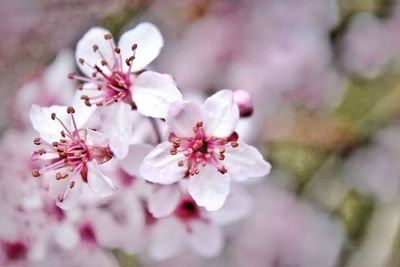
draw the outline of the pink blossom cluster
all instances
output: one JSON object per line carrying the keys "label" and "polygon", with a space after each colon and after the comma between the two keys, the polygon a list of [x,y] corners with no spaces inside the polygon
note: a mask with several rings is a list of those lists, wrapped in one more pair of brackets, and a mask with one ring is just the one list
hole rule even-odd
{"label": "pink blossom cluster", "polygon": [[[16,102],[23,103],[15,108],[16,125],[18,129],[10,129],[4,134],[1,144],[1,205],[0,258],[1,266],[87,266],[113,266],[117,264],[110,251],[117,248],[130,255],[143,254],[144,260],[165,260],[188,250],[204,257],[213,257],[222,252],[224,245],[224,226],[248,216],[251,204],[250,197],[242,184],[251,178],[260,178],[269,174],[271,167],[256,148],[241,141],[236,128],[241,117],[252,115],[252,99],[246,91],[219,90],[202,103],[196,99],[184,98],[172,77],[149,69],[148,65],[157,57],[164,43],[161,33],[155,25],[145,22],[122,34],[117,44],[108,30],[98,27],[89,29],[77,43],[75,57],[80,73],[71,72],[70,52],[65,50],[45,72],[41,78],[26,85],[30,90],[22,89],[16,97]],[[31,159],[25,158],[31,150]],[[30,119],[33,129],[27,124]]]}

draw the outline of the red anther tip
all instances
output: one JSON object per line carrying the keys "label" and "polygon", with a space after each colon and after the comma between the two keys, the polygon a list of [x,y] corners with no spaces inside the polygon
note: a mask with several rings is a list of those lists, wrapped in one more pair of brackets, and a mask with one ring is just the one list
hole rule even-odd
{"label": "red anther tip", "polygon": [[33,177],[37,177],[40,176],[40,173],[38,169],[33,169],[32,171],[32,175]]}
{"label": "red anther tip", "polygon": [[67,112],[68,114],[75,113],[75,109],[71,106],[70,105],[67,109]]}
{"label": "red anther tip", "polygon": [[106,40],[111,40],[112,39],[112,35],[108,33],[109,34],[105,34],[104,37]]}
{"label": "red anther tip", "polygon": [[73,72],[71,73],[69,73],[68,76],[69,79],[74,79],[74,76],[77,74]]}
{"label": "red anther tip", "polygon": [[41,143],[41,139],[39,138],[35,138],[33,142],[34,142],[35,145],[40,145]]}

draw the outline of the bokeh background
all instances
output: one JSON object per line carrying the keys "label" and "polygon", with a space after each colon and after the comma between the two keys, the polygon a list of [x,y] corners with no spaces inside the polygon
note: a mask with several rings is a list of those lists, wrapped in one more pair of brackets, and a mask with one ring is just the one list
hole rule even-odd
{"label": "bokeh background", "polygon": [[[163,263],[151,263],[151,266],[231,266],[302,267],[400,267],[400,45],[400,1],[392,0],[161,0],[113,0],[6,0],[0,2],[0,131],[2,135],[2,161],[10,160],[9,150],[17,149],[20,141],[14,131],[23,131],[24,125],[21,112],[29,110],[30,101],[40,102],[43,96],[40,89],[27,99],[20,96],[22,91],[31,90],[27,84],[42,78],[47,66],[63,51],[73,50],[77,41],[88,28],[98,25],[110,29],[115,37],[142,21],[151,21],[160,28],[165,39],[165,45],[159,57],[151,66],[155,70],[173,75],[180,89],[187,95],[207,95],[224,88],[248,90],[253,97],[254,114],[243,123],[243,138],[258,146],[273,166],[273,173],[262,182],[249,186],[254,198],[254,208],[251,214],[236,227],[229,228],[226,249],[219,257],[205,260],[192,254],[185,254]],[[113,253],[121,266],[148,266],[139,259],[116,249]],[[10,175],[4,165],[0,178]],[[63,90],[67,85],[59,84],[58,90]]]}

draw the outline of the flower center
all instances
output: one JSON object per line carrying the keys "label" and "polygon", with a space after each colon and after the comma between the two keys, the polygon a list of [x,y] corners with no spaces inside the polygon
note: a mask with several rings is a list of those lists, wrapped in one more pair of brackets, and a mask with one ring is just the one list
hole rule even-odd
{"label": "flower center", "polygon": [[[87,132],[84,128],[79,130],[78,131],[73,113],[76,111],[71,107],[67,107],[67,113],[71,115],[71,119],[73,126],[73,130],[70,130],[53,112],[51,115],[52,120],[56,120],[61,124],[64,129],[60,133],[61,137],[59,141],[53,142],[49,144],[45,141],[42,145],[42,140],[39,138],[34,138],[34,144],[44,146],[33,153],[33,159],[43,161],[44,167],[40,169],[32,169],[32,175],[37,178],[42,172],[46,172],[52,170],[61,170],[54,175],[57,180],[68,178],[69,173],[80,174],[84,182],[87,182],[87,168],[86,163],[94,159],[102,163],[111,159],[112,153],[108,147],[104,147],[90,146],[85,143]],[[71,180],[70,188],[74,188],[75,182]]]}
{"label": "flower center", "polygon": [[79,233],[82,241],[83,241],[90,244],[95,244],[97,243],[96,238],[96,236],[92,226],[88,223],[85,223],[79,227]]}
{"label": "flower center", "polygon": [[27,256],[28,250],[27,246],[22,242],[20,241],[17,241],[13,242],[8,242],[4,244],[4,248],[7,259],[11,261],[15,261],[20,259],[24,259]]}
{"label": "flower center", "polygon": [[177,207],[175,211],[175,216],[182,220],[182,221],[186,221],[194,219],[200,218],[200,211],[198,207],[192,198],[188,197],[186,197],[181,200]]}
{"label": "flower center", "polygon": [[222,162],[225,158],[225,149],[227,145],[236,148],[238,145],[237,140],[239,136],[235,133],[226,138],[219,138],[212,136],[207,136],[203,127],[203,122],[198,122],[193,128],[194,135],[191,137],[179,137],[173,134],[169,137],[173,147],[169,150],[171,155],[175,155],[179,153],[184,153],[185,159],[178,162],[178,167],[187,167],[187,174],[192,176],[200,173],[199,167],[209,164],[215,167],[221,174],[225,174],[228,170],[222,164]]}
{"label": "flower center", "polygon": [[[130,87],[134,76],[131,70],[132,63],[135,58],[136,48],[137,50],[137,43],[132,46],[133,55],[124,60],[122,59],[119,48],[115,47],[110,34],[105,34],[104,39],[110,43],[110,49],[112,50],[113,58],[113,62],[108,62],[98,45],[93,45],[93,53],[98,54],[101,59],[99,64],[91,65],[81,57],[79,60],[79,64],[88,66],[88,67],[93,70],[91,77],[87,77],[79,76],[74,73],[69,74],[69,78],[88,83],[97,85],[94,87],[85,87],[84,83],[79,86],[79,89],[84,89],[98,91],[100,92],[94,95],[95,96],[82,95],[81,98],[88,107],[94,105],[99,106],[110,105],[113,103],[121,101],[131,102],[130,95]],[[127,65],[128,69],[124,71],[123,64]]]}

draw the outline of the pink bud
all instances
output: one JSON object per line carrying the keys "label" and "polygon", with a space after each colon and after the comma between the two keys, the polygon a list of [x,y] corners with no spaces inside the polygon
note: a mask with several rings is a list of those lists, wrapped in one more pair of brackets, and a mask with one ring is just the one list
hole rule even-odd
{"label": "pink bud", "polygon": [[234,100],[237,105],[238,105],[240,113],[240,117],[248,117],[252,115],[253,111],[253,103],[252,99],[250,95],[247,91],[243,90],[238,90],[234,92]]}

